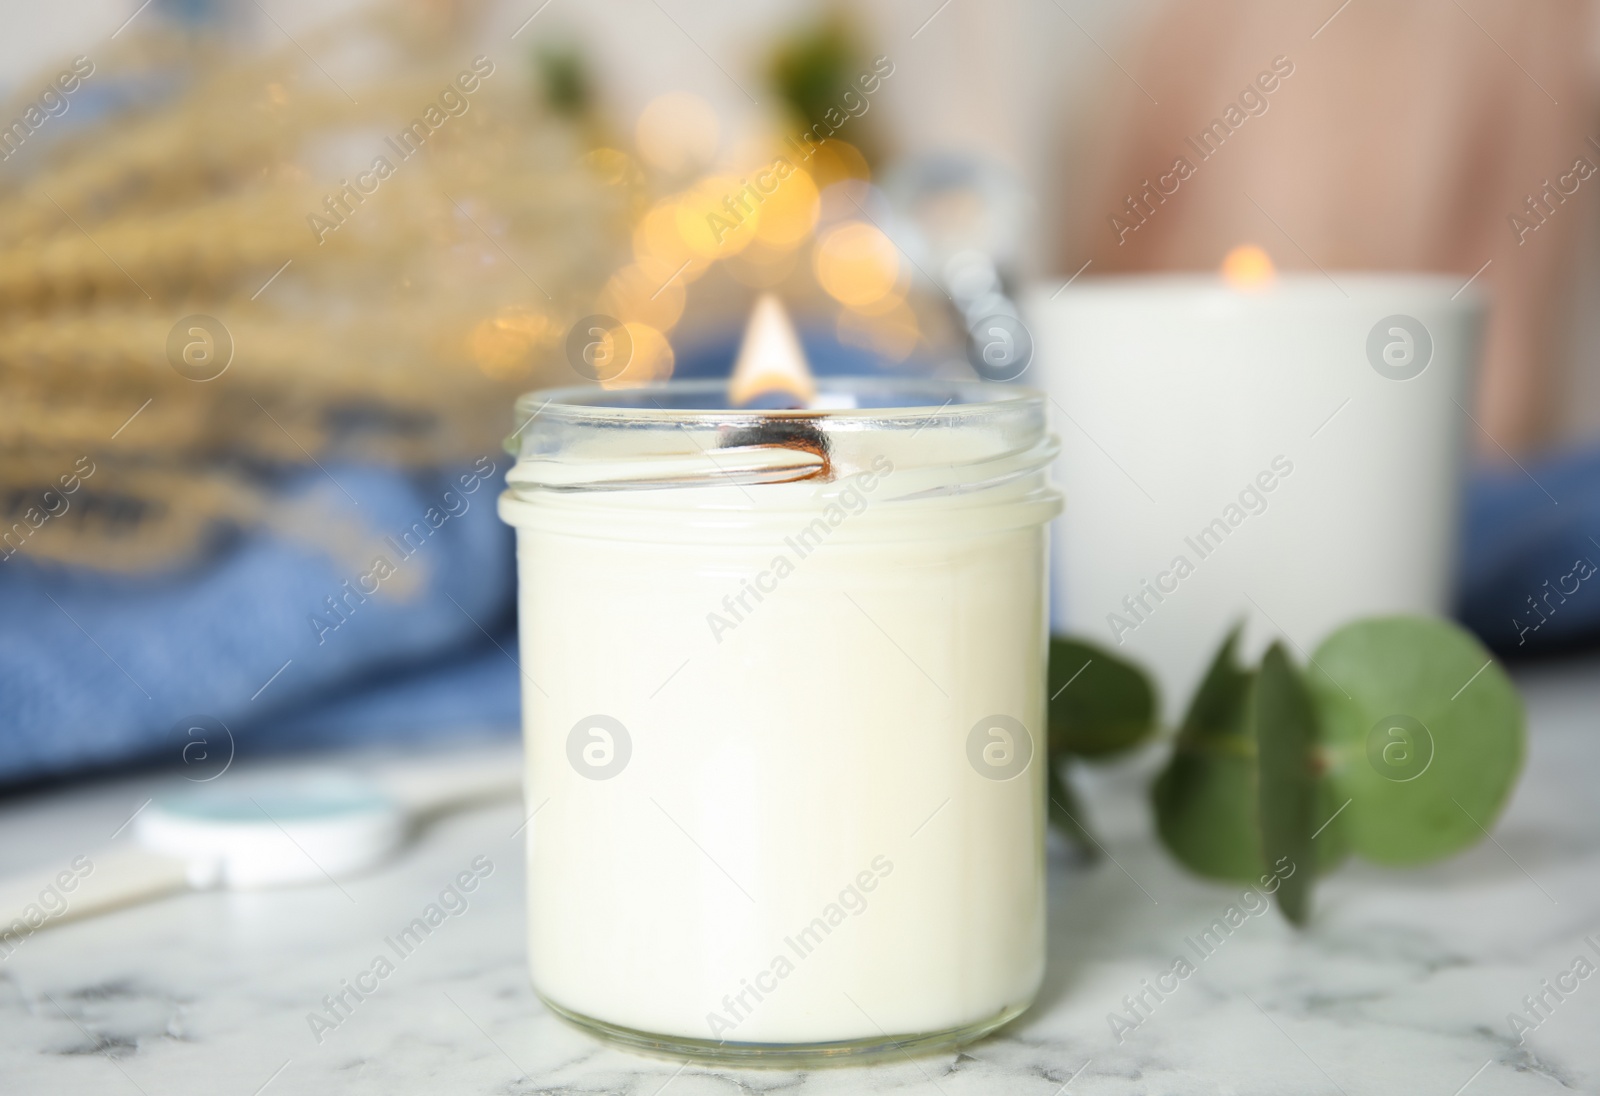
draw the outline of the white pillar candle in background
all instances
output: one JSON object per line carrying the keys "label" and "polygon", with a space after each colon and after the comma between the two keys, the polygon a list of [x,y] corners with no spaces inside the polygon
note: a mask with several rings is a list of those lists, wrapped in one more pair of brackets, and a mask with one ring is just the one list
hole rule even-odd
{"label": "white pillar candle in background", "polygon": [[1037,990],[1044,962],[1044,720],[1046,524],[1060,506],[1044,475],[1054,451],[1038,394],[997,386],[834,379],[807,411],[726,411],[727,389],[713,381],[533,394],[519,402],[518,456],[500,512],[517,530],[528,810],[529,955],[536,990],[563,1016],[613,1039],[657,1050],[772,1062],[970,1040],[1022,1011]]}
{"label": "white pillar candle in background", "polygon": [[1048,391],[1062,444],[1057,476],[1067,504],[1058,526],[1053,573],[1053,625],[1138,660],[1158,673],[1168,717],[1178,715],[1233,622],[1247,619],[1246,645],[1253,653],[1281,633],[1305,653],[1347,619],[1378,613],[1445,613],[1452,590],[1461,479],[1481,311],[1480,301],[1454,277],[1334,274],[1285,275],[1245,289],[1208,276],[1118,277],[1036,287],[1025,301],[1036,348],[1034,380]]}

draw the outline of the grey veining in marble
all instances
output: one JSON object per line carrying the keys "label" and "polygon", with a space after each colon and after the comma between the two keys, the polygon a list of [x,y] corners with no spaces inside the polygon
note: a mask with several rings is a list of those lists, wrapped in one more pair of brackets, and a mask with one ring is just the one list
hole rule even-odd
{"label": "grey veining in marble", "polygon": [[[1600,978],[1571,978],[1575,957],[1600,958],[1585,936],[1600,937],[1600,666],[1591,660],[1523,674],[1532,723],[1528,766],[1511,807],[1489,841],[1446,863],[1404,873],[1353,864],[1320,885],[1311,928],[1295,932],[1275,912],[1248,918],[1204,959],[1186,943],[1226,910],[1238,891],[1187,877],[1154,843],[1143,798],[1150,760],[1092,774],[1084,789],[1113,860],[1080,868],[1059,848],[1051,856],[1050,970],[1037,1007],[999,1034],[958,1054],[815,1072],[717,1071],[640,1058],[602,1047],[548,1015],[530,991],[524,960],[518,806],[509,805],[445,819],[384,870],[342,884],[273,892],[193,894],[39,932],[0,965],[0,1090],[9,1093],[73,1094],[582,1093],[893,1092],[1063,1094],[1186,1093],[1433,1093],[1449,1096],[1600,1090]],[[48,794],[0,805],[0,870],[63,862],[98,848],[148,793],[146,780]],[[478,856],[494,865],[463,910],[404,955],[385,943]],[[319,1042],[306,1018],[382,954],[394,969]],[[1184,955],[1196,968],[1118,1040],[1107,1018]],[[1544,992],[1548,1015],[1519,1043],[1507,1017]],[[1576,986],[1557,1000],[1542,984]]]}

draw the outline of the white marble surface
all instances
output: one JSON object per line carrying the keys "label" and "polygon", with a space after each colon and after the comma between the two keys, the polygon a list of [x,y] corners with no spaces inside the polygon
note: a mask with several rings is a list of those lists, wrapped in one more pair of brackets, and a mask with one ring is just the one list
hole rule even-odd
{"label": "white marble surface", "polygon": [[[1148,774],[1137,763],[1095,776],[1087,794],[1115,861],[1081,869],[1058,847],[1051,857],[1050,973],[1038,1004],[1017,1023],[963,1053],[804,1073],[717,1070],[653,1061],[605,1048],[548,1015],[531,993],[524,964],[518,806],[509,804],[445,820],[389,867],[345,884],[257,894],[193,894],[37,933],[0,966],[0,1092],[75,1094],[567,1093],[889,1092],[1087,1094],[1158,1093],[1433,1093],[1448,1096],[1600,1090],[1600,976],[1584,982],[1519,1046],[1506,1017],[1582,953],[1600,964],[1582,936],[1600,933],[1600,664],[1593,659],[1522,673],[1532,719],[1529,767],[1492,841],[1439,866],[1403,873],[1353,865],[1321,885],[1310,930],[1295,932],[1274,913],[1248,921],[1119,1046],[1106,1017],[1185,950],[1183,942],[1224,910],[1234,890],[1189,879],[1153,844],[1142,792]],[[153,781],[138,779],[0,802],[0,871],[91,854],[147,795]],[[418,914],[445,883],[481,854],[496,865],[465,913],[446,922],[319,1046],[305,1016],[384,948],[381,940]]]}

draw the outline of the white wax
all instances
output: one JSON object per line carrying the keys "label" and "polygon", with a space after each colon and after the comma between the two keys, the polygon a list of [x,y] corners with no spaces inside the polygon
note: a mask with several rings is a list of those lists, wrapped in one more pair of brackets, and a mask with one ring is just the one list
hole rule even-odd
{"label": "white wax", "polygon": [[[1059,505],[1037,471],[973,493],[897,498],[930,482],[908,439],[896,454],[908,469],[837,482],[502,495],[501,514],[518,529],[522,669],[527,754],[530,963],[538,992],[566,1010],[638,1031],[712,1041],[806,1043],[944,1031],[1007,1015],[1030,1002],[1044,970],[1044,524]],[[968,759],[972,727],[996,715],[1018,719],[1032,739],[1033,760],[1013,780],[986,779]],[[628,764],[610,779],[586,779],[568,757],[568,736],[577,722],[598,713],[620,720],[632,745]],[[734,599],[759,579],[763,598]]]}
{"label": "white wax", "polygon": [[[1365,614],[1448,612],[1454,572],[1458,502],[1479,327],[1482,304],[1458,277],[1353,275],[1287,275],[1259,291],[1239,291],[1207,276],[1118,277],[1039,287],[1028,295],[1039,383],[1051,396],[1062,448],[1056,475],[1069,503],[1057,531],[1053,596],[1056,628],[1110,647],[1157,671],[1168,717],[1178,716],[1224,635],[1236,621],[1247,621],[1246,647],[1255,653],[1280,634],[1307,653],[1338,625]],[[1422,371],[1403,379],[1380,371],[1385,348],[1397,366],[1419,351],[1393,330],[1397,313],[1422,324],[1432,344]]]}

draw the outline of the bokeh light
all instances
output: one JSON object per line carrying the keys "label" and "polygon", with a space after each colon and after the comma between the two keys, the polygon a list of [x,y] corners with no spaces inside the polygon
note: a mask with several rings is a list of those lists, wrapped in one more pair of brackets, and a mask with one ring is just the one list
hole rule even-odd
{"label": "bokeh light", "polygon": [[601,294],[599,302],[600,311],[626,322],[639,321],[664,331],[669,330],[676,325],[684,310],[687,294],[682,271],[658,259],[647,257],[622,268],[611,277]]}
{"label": "bokeh light", "polygon": [[830,228],[815,244],[813,266],[819,283],[828,294],[843,304],[858,309],[872,306],[896,291],[900,278],[900,259],[894,243],[874,225],[853,221]]}
{"label": "bokeh light", "polygon": [[675,365],[675,355],[664,333],[651,325],[629,321],[623,325],[631,342],[631,357],[625,368],[615,376],[600,382],[606,388],[627,388],[670,378]]}
{"label": "bokeh light", "polygon": [[1221,271],[1224,278],[1232,288],[1243,290],[1259,289],[1271,283],[1275,275],[1275,268],[1267,252],[1259,246],[1247,244],[1236,246],[1228,252],[1223,261]]}
{"label": "bokeh light", "polygon": [[767,176],[768,181],[777,183],[759,206],[755,235],[759,241],[770,246],[781,247],[798,245],[816,227],[820,211],[820,198],[818,189],[809,174],[795,169],[785,179],[777,180],[775,175]]}
{"label": "bokeh light", "polygon": [[738,178],[729,176],[709,176],[682,195],[677,205],[675,222],[678,233],[693,254],[706,259],[720,258],[737,253],[754,239],[760,208],[746,196],[742,206],[739,201],[743,187]]}
{"label": "bokeh light", "polygon": [[640,220],[633,230],[633,250],[636,261],[643,263],[652,260],[666,265],[673,270],[681,270],[679,277],[687,282],[696,279],[708,268],[709,261],[698,254],[684,239],[678,228],[678,202],[668,199],[656,204]]}
{"label": "bokeh light", "polygon": [[510,379],[519,376],[531,368],[533,354],[537,349],[554,344],[559,336],[559,327],[549,316],[521,306],[510,306],[476,324],[468,335],[468,347],[472,360],[485,375],[498,380]]}

